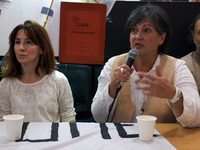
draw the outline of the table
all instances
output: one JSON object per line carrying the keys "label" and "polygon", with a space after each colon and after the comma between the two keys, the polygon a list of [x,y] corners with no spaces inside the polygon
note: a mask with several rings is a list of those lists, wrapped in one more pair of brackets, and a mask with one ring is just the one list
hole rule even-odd
{"label": "table", "polygon": [[22,135],[22,139],[16,141],[8,141],[6,137],[6,133],[5,126],[4,122],[0,122],[0,149],[13,149],[17,150],[26,149],[32,149],[36,150],[39,149],[48,150],[52,149],[61,150],[99,150],[121,150],[138,149],[159,150],[190,149],[196,149],[200,148],[200,128],[191,128],[191,129],[182,127],[179,123],[171,124],[156,124],[154,132],[154,136],[153,141],[147,142],[143,142],[139,140],[138,136],[137,123],[130,123],[126,124],[122,123],[118,124],[110,123],[70,123],[66,122],[58,123],[44,122],[40,123],[38,122],[24,123]]}
{"label": "table", "polygon": [[156,123],[155,127],[157,131],[163,135],[173,146],[179,150],[189,150],[189,149],[193,150],[200,149],[200,127],[196,128],[185,128],[180,125],[181,124],[175,123],[170,123],[164,124]]}

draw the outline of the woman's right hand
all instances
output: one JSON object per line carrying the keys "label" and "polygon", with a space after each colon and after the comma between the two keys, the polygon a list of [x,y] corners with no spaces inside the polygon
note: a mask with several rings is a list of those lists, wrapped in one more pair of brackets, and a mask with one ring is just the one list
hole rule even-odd
{"label": "woman's right hand", "polygon": [[122,82],[126,82],[128,81],[130,76],[134,70],[134,68],[130,68],[129,66],[125,64],[126,65],[119,66],[119,67],[115,69],[115,73],[113,78],[109,84],[109,95],[114,98],[116,94],[116,90],[119,83]]}

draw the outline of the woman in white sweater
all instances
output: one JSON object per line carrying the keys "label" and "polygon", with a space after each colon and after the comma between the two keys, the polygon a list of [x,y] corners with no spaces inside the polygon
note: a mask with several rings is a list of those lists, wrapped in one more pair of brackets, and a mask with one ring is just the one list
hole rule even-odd
{"label": "woman in white sweater", "polygon": [[4,115],[13,114],[21,114],[25,116],[24,121],[27,122],[57,122],[61,121],[74,122],[75,120],[74,100],[73,99],[71,89],[67,78],[61,72],[57,71],[57,67],[51,42],[47,32],[43,27],[36,22],[31,20],[28,20],[23,23],[15,27],[11,33],[9,39],[10,46],[8,51],[3,59],[3,64],[1,76],[3,78],[0,83],[0,120]]}

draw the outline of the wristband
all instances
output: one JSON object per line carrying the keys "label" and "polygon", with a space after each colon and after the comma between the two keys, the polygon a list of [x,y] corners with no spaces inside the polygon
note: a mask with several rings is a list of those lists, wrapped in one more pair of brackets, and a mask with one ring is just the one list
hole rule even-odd
{"label": "wristband", "polygon": [[168,100],[172,103],[174,103],[178,101],[183,95],[182,96],[182,91],[176,87],[174,88],[176,88],[176,92],[174,97],[173,98],[173,99]]}

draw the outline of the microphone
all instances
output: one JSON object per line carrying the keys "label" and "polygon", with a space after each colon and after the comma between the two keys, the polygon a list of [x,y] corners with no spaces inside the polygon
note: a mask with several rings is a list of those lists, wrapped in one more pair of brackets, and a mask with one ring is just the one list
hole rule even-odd
{"label": "microphone", "polygon": [[126,64],[131,68],[132,65],[135,59],[139,56],[139,52],[135,49],[131,49],[129,52],[128,60],[127,60]]}
{"label": "microphone", "polygon": [[[129,52],[128,58],[126,64],[131,68],[132,65],[135,59],[139,56],[139,52],[135,49],[131,49]],[[117,87],[117,91],[119,91],[121,88],[123,84],[123,82],[120,82]]]}

